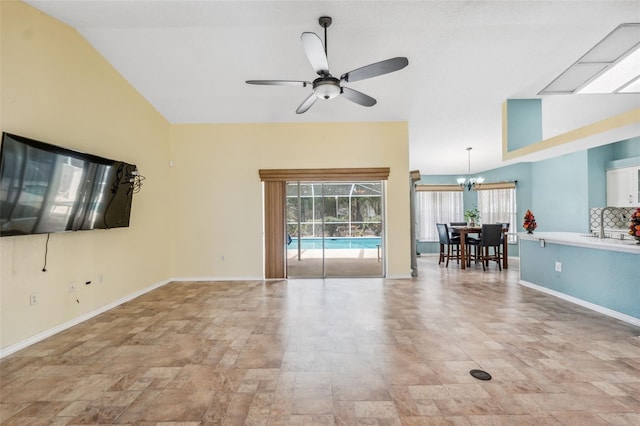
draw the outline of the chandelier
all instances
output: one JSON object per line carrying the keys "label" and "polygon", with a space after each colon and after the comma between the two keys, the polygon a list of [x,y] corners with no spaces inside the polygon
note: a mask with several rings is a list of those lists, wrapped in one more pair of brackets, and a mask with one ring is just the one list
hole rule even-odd
{"label": "chandelier", "polygon": [[470,152],[473,147],[467,147],[466,149],[468,153],[468,174],[466,178],[457,178],[457,182],[464,191],[465,187],[469,192],[472,189],[478,189],[480,185],[484,182],[484,178],[480,177],[476,178],[471,178],[470,165]]}

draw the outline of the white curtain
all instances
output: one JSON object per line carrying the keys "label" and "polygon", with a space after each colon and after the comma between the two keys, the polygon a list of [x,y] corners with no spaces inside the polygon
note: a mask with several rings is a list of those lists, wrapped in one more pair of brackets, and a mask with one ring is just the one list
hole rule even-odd
{"label": "white curtain", "polygon": [[427,191],[429,192],[417,191],[416,213],[418,241],[438,241],[438,235],[436,227],[436,223],[442,223],[459,222],[464,221],[463,202],[463,193],[460,191]]}
{"label": "white curtain", "polygon": [[[517,228],[516,217],[516,195],[515,188],[503,189],[478,190],[478,207],[481,217],[481,223],[489,224],[494,223],[510,223],[509,229],[510,233],[514,233]],[[515,235],[509,235],[510,242],[515,242]]]}

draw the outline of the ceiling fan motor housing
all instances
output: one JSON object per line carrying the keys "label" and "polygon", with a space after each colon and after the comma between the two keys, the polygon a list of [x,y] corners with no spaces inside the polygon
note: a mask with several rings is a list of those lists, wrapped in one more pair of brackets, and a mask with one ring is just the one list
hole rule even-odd
{"label": "ceiling fan motor housing", "polygon": [[337,97],[341,93],[340,80],[330,75],[328,76],[321,77],[313,81],[313,91],[317,98],[328,100]]}

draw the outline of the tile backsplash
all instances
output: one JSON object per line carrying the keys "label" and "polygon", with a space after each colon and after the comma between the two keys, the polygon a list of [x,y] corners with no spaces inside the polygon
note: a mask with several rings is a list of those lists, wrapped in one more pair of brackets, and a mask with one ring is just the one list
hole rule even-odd
{"label": "tile backsplash", "polygon": [[[607,210],[604,215],[604,229],[628,229],[631,215],[636,209],[636,207],[622,207],[615,210]],[[590,231],[599,230],[600,226],[600,215],[603,208],[590,208]]]}

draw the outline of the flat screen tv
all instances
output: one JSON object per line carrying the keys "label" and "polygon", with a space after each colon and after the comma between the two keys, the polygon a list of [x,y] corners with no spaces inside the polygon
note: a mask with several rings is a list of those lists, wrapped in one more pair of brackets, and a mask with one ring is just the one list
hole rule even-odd
{"label": "flat screen tv", "polygon": [[3,132],[0,153],[0,236],[10,236],[125,227],[129,227],[132,197],[137,169],[135,165],[75,151],[17,135]]}

